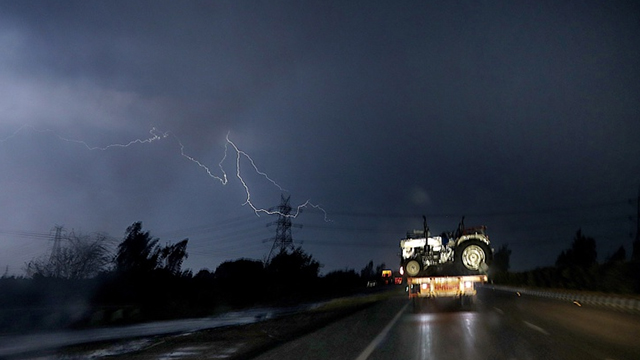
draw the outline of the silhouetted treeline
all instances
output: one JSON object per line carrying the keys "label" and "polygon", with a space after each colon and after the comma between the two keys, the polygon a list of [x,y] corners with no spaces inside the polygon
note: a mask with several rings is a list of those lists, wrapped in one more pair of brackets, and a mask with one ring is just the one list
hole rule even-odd
{"label": "silhouetted treeline", "polygon": [[[597,252],[595,240],[578,230],[569,249],[564,250],[558,255],[555,266],[539,268],[533,270],[521,272],[509,272],[509,263],[508,258],[511,252],[506,246],[499,249],[496,253],[495,259],[501,258],[501,265],[495,266],[492,278],[495,283],[511,285],[605,292],[621,294],[640,294],[640,259],[636,258],[627,259],[625,250],[622,246],[603,263],[597,263]],[[637,253],[635,247],[639,245],[634,243],[634,253]]]}
{"label": "silhouetted treeline", "polygon": [[[273,306],[290,305],[350,294],[365,290],[367,281],[375,277],[372,261],[359,274],[350,269],[330,272],[324,276],[319,276],[321,264],[300,248],[280,252],[267,262],[243,258],[223,262],[213,271],[202,269],[194,275],[190,270],[182,271],[182,263],[188,256],[186,239],[174,244],[160,245],[160,241],[143,230],[139,221],[127,228],[123,240],[117,247],[116,252],[96,276],[89,277],[83,275],[77,261],[67,259],[86,259],[82,256],[42,257],[27,264],[29,278],[2,276],[0,280],[0,333],[65,327],[104,326],[154,320],[207,316],[231,309],[253,306]],[[61,254],[75,254],[88,247],[83,242],[82,249],[71,243]],[[99,256],[106,256],[102,250]],[[90,271],[96,272],[95,265]]]}

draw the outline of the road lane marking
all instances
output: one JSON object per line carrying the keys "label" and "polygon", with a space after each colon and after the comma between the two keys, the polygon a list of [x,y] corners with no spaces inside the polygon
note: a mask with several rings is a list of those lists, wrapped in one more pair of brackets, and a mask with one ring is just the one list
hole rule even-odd
{"label": "road lane marking", "polygon": [[494,306],[494,310],[501,315],[504,315],[504,311],[499,308],[495,307]]}
{"label": "road lane marking", "polygon": [[523,321],[525,325],[526,325],[531,328],[546,335],[550,335],[547,331],[540,327],[526,321]]}
{"label": "road lane marking", "polygon": [[408,302],[395,316],[387,325],[374,339],[363,351],[355,360],[366,360],[380,343],[382,342],[388,333],[403,313],[409,304]]}

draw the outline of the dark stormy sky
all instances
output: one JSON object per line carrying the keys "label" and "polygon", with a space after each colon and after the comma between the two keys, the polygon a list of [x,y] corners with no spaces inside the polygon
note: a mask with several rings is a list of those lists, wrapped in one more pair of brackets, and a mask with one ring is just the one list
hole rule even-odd
{"label": "dark stormy sky", "polygon": [[[51,251],[50,231],[56,224],[86,234],[106,232],[118,243],[129,225],[138,221],[163,243],[189,238],[187,269],[215,268],[224,260],[244,257],[262,260],[270,251],[276,216],[254,214],[237,174],[236,151],[225,139],[226,135],[241,151],[239,172],[256,207],[268,208],[279,205],[281,194],[290,195],[293,207],[308,201],[325,209],[328,216],[309,206],[294,220],[293,239],[324,265],[323,271],[364,267],[368,261],[398,266],[398,241],[408,229],[421,228],[424,213],[434,233],[454,229],[463,214],[467,225],[486,224],[494,248],[509,244],[513,271],[551,265],[562,250],[568,248],[578,228],[596,239],[601,261],[623,244],[630,255],[636,223],[636,200],[640,178],[640,6],[634,1],[441,1],[4,1],[0,2],[0,267],[21,275],[26,261]],[[258,169],[288,192],[284,192],[255,170],[244,153],[250,155]],[[224,172],[229,176],[226,185],[215,178]]]}

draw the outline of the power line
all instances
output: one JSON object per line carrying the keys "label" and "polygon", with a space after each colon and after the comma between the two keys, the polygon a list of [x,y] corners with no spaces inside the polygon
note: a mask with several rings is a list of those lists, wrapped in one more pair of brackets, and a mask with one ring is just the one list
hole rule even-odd
{"label": "power line", "polygon": [[[210,240],[199,240],[197,244],[190,244],[190,252],[194,253],[216,252],[227,253],[262,246],[260,243],[252,244],[252,237],[260,235],[264,225],[246,225],[249,220],[254,219],[254,215],[244,215],[217,221],[210,224],[177,229],[160,233],[164,236],[177,237],[180,233],[187,237],[210,234]],[[472,213],[467,216],[482,217],[498,217],[503,216],[557,214],[565,212],[577,212],[585,210],[601,209],[630,204],[635,204],[636,199],[627,199],[618,201],[602,202],[571,206],[506,212],[502,211],[496,212]],[[587,222],[584,227],[598,226],[603,224],[620,223],[634,220],[635,216],[614,216],[606,218],[588,219],[582,218],[570,221],[559,221],[551,224],[535,225],[528,225],[514,229],[507,229],[503,231],[511,231],[523,230],[547,232],[565,226],[573,226],[581,222]],[[326,224],[304,224],[304,229],[315,231],[324,231],[358,233],[398,234],[398,230],[391,227],[379,228],[371,226],[342,226]],[[276,248],[293,246],[293,240],[291,236],[291,228],[298,226],[290,223],[290,217],[284,217],[280,216],[277,222],[270,223],[280,226],[276,231],[272,251]],[[332,212],[329,216],[347,216],[377,218],[411,218],[420,219],[420,215],[410,214],[374,212]],[[362,242],[344,242],[317,240],[305,243],[310,246],[385,247],[396,247],[396,243],[385,244]],[[39,240],[51,240],[51,233],[43,233],[31,231],[0,229],[0,236],[8,236]],[[459,217],[459,214],[433,213],[427,217],[438,218]],[[624,237],[602,236],[596,236],[590,235],[599,240],[604,239],[619,239]],[[316,210],[311,208],[306,211],[312,212]],[[282,203],[279,207],[286,206],[286,203]],[[548,243],[538,241],[535,243]]]}
{"label": "power line", "polygon": [[399,247],[398,242],[380,243],[355,242],[345,242],[333,241],[319,240],[315,240],[305,241],[301,240],[300,242],[308,246],[334,246],[357,247],[390,247],[397,248]]}
{"label": "power line", "polygon": [[0,230],[0,235],[9,235],[13,236],[29,238],[36,239],[47,239],[47,240],[51,238],[51,234],[49,233],[45,233],[29,232],[25,231],[7,230]]}
{"label": "power line", "polygon": [[[626,204],[635,204],[635,198],[616,201],[592,203],[577,205],[562,207],[556,207],[528,210],[517,210],[480,212],[445,213],[426,213],[427,218],[456,218],[460,217],[462,213],[468,217],[497,217],[523,215],[549,214],[554,213],[588,209],[593,209],[602,208]],[[371,217],[369,218],[422,218],[422,214],[398,213],[366,212],[330,212],[329,215],[334,216]]]}
{"label": "power line", "polygon": [[204,234],[220,230],[231,225],[235,225],[237,224],[241,225],[246,223],[249,219],[255,219],[255,215],[251,214],[231,218],[217,221],[212,224],[195,226],[194,227],[171,230],[160,233],[165,236],[172,237],[180,237],[181,235],[186,233],[190,236],[198,234]]}

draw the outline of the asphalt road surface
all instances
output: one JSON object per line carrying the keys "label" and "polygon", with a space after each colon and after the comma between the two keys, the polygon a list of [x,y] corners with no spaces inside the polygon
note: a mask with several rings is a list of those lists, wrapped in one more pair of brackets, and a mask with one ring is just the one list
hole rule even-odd
{"label": "asphalt road surface", "polygon": [[261,355],[256,359],[347,359],[351,360],[378,359],[550,359],[596,359],[605,360],[640,359],[640,316],[623,312],[566,301],[553,300],[484,288],[480,289],[474,306],[462,308],[449,301],[429,301],[416,312],[409,300],[402,296],[380,303],[314,332],[273,349]]}

